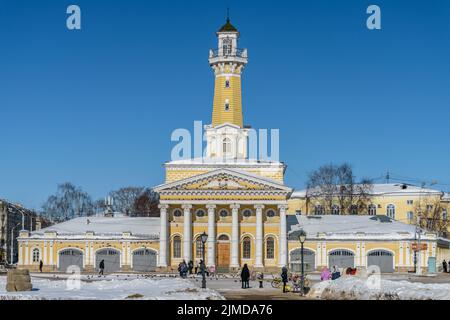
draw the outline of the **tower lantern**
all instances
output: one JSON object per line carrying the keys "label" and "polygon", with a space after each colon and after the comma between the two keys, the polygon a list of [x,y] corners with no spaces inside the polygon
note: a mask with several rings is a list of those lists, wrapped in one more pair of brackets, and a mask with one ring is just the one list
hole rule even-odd
{"label": "tower lantern", "polygon": [[241,83],[241,77],[242,71],[248,61],[247,50],[238,48],[239,31],[231,24],[231,22],[228,16],[225,26],[224,24],[217,33],[218,43],[217,49],[211,49],[209,56],[209,63],[214,71],[215,77],[215,84],[212,123],[212,127],[227,123],[243,128],[242,102]]}

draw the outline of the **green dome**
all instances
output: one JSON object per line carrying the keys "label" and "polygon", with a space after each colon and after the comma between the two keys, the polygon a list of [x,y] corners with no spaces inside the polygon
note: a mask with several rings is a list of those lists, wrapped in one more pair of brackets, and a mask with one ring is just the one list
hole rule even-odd
{"label": "green dome", "polygon": [[238,31],[231,23],[229,18],[227,18],[226,24],[221,27],[218,32],[238,32]]}

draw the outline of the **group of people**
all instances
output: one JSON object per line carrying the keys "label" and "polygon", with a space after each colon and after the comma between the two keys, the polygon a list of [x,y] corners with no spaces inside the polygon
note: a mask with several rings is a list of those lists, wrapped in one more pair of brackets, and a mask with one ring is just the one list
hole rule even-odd
{"label": "group of people", "polygon": [[184,259],[178,266],[178,270],[180,277],[185,278],[187,278],[189,274],[190,275],[197,275],[201,274],[204,269],[206,276],[211,277],[217,277],[215,266],[211,266],[207,267],[206,266],[203,260],[200,260],[194,267],[194,263],[191,259],[187,264],[185,260]]}
{"label": "group of people", "polygon": [[[321,281],[334,280],[335,280],[341,277],[341,273],[338,268],[337,266],[333,266],[333,270],[331,272],[326,266],[322,269],[321,276]],[[354,268],[347,268],[346,274],[351,274],[349,270]],[[353,272],[353,271],[354,270],[350,271]]]}

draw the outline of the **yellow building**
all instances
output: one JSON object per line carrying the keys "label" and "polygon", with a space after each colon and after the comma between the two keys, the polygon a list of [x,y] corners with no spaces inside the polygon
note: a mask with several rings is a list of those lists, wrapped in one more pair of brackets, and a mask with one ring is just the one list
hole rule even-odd
{"label": "yellow building", "polygon": [[[339,208],[330,208],[329,212],[320,207],[320,200],[308,198],[306,190],[295,192],[284,184],[285,163],[249,159],[248,148],[249,127],[243,125],[243,111],[241,91],[241,75],[248,61],[247,50],[238,48],[239,31],[228,21],[217,33],[218,48],[210,51],[209,62],[214,72],[215,84],[211,124],[205,126],[207,148],[204,158],[170,161],[165,164],[165,183],[154,188],[160,196],[160,218],[134,218],[110,215],[102,217],[79,218],[35,232],[22,232],[19,238],[19,267],[36,270],[42,260],[45,271],[66,271],[68,267],[93,272],[101,260],[105,261],[106,271],[175,271],[182,260],[198,262],[203,256],[203,247],[200,236],[205,231],[208,235],[205,251],[206,266],[215,266],[219,271],[227,272],[247,264],[254,270],[278,271],[283,266],[287,266],[293,271],[299,271],[300,253],[299,232],[307,232],[304,262],[308,271],[319,270],[325,266],[368,268],[376,264],[382,272],[411,271],[416,267],[433,272],[442,259],[450,259],[449,240],[425,230],[419,234],[413,226],[417,204],[438,202],[449,210],[450,196],[437,191],[400,184],[374,184],[367,207],[356,215],[341,215]],[[442,211],[443,219],[447,219],[447,211]]]}

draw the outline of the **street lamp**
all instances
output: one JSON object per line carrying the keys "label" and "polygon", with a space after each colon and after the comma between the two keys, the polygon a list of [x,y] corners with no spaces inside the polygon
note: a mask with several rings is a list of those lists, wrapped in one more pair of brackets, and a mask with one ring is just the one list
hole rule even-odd
{"label": "street lamp", "polygon": [[201,238],[202,246],[202,262],[201,266],[202,276],[202,288],[205,289],[206,289],[206,285],[205,268],[205,244],[207,240],[208,236],[205,232],[202,233],[200,237]]}
{"label": "street lamp", "polygon": [[304,251],[304,244],[306,240],[306,232],[302,229],[301,229],[298,236],[299,241],[301,245],[301,295],[305,294],[304,293]]}

